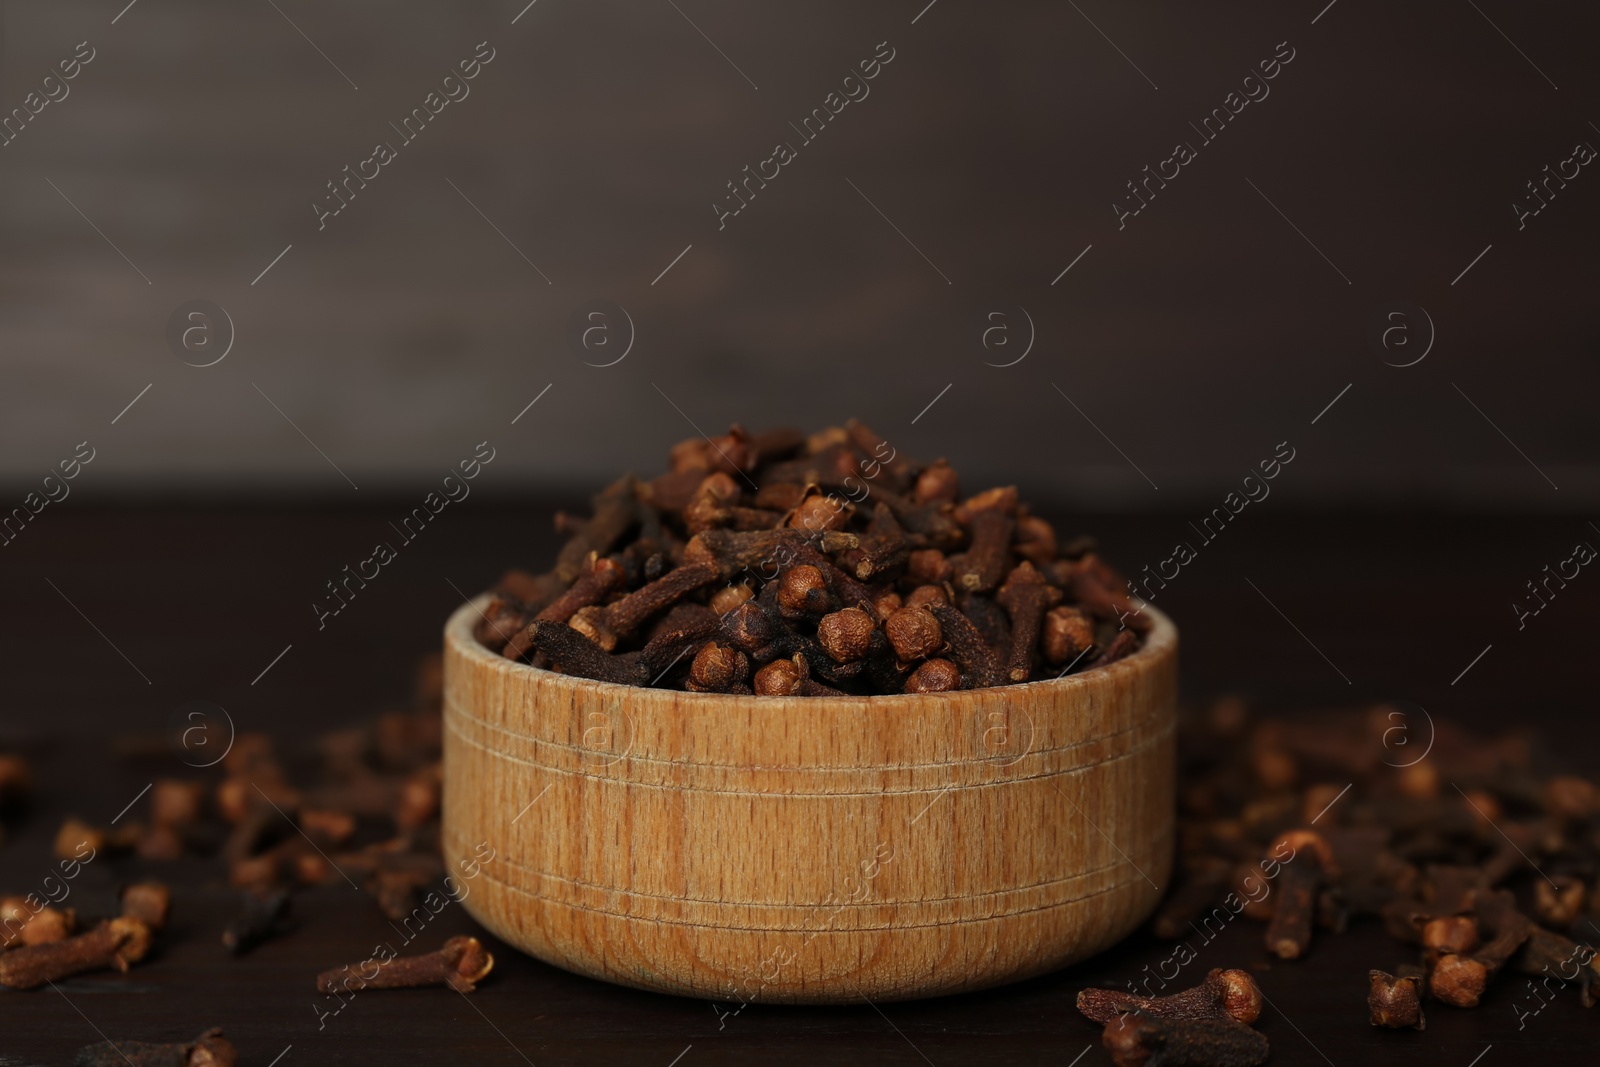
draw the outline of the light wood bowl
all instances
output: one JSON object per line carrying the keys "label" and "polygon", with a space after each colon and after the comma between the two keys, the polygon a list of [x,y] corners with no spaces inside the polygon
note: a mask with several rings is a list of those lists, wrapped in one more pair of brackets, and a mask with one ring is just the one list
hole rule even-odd
{"label": "light wood bowl", "polygon": [[1177,633],[1170,621],[1146,607],[1155,624],[1141,651],[1109,666],[1062,679],[946,694],[819,698],[743,697],[627,687],[568,677],[507,661],[479,645],[471,631],[486,598],[457,610],[445,629],[443,850],[451,870],[478,870],[470,881],[458,875],[466,910],[502,940],[559,967],[622,985],[729,1002],[833,1003],[916,998],[984,988],[1047,972],[1104,949],[1129,933],[1151,913],[1168,881],[1173,853]]}

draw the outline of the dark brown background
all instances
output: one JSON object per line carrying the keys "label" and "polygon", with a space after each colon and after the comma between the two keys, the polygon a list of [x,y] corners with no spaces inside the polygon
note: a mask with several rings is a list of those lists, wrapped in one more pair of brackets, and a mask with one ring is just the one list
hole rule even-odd
{"label": "dark brown background", "polygon": [[[1585,139],[1597,146],[1592,8],[1557,3],[1380,5],[1327,1],[1201,5],[936,2],[880,4],[579,3],[507,0],[438,4],[139,1],[112,25],[122,3],[7,4],[0,103],[8,109],[86,38],[98,56],[0,157],[7,305],[0,477],[30,483],[86,437],[102,451],[80,492],[101,500],[154,485],[197,498],[267,489],[353,498],[355,492],[257,392],[257,386],[364,491],[420,488],[485,437],[505,448],[484,493],[581,486],[657,460],[666,441],[731,423],[824,425],[857,414],[904,448],[1075,506],[1141,509],[1210,502],[1283,439],[1305,443],[1305,461],[1277,490],[1294,501],[1582,510],[1600,493],[1591,411],[1596,384],[1592,249],[1600,202],[1586,169],[1519,233],[1511,207],[1526,183]],[[321,233],[311,203],[485,39],[497,58]],[[897,58],[720,233],[711,205],[745,164],[753,165],[883,40]],[[1120,233],[1111,204],[1145,165],[1155,166],[1283,40],[1296,59]],[[180,364],[163,339],[169,313],[195,297],[227,308],[238,335],[229,358],[205,370]],[[566,343],[568,319],[595,296],[627,308],[638,334],[629,358],[605,370],[584,365]],[[1439,339],[1417,367],[1388,368],[1367,342],[1369,320],[1398,299],[1426,308]],[[980,344],[989,311],[1019,307],[1034,318],[1038,343],[1019,366]],[[1560,489],[1558,494],[1452,386],[1454,382]],[[46,181],[48,177],[149,279],[135,271]],[[1086,414],[1162,489],[1155,491],[1084,418]],[[847,183],[853,182],[938,268],[932,267]],[[1313,431],[1307,424],[1348,383],[1354,387]],[[554,388],[514,429],[509,420],[548,384]],[[154,387],[113,429],[106,424],[148,383]]]}
{"label": "dark brown background", "polygon": [[[0,5],[0,112],[15,106],[83,39],[98,55],[0,156],[0,504],[9,509],[83,439],[97,458],[0,556],[0,742],[40,761],[40,801],[0,851],[0,891],[26,890],[47,872],[49,836],[69,811],[103,823],[176,760],[114,760],[110,739],[159,732],[184,701],[210,700],[289,747],[402,701],[447,612],[511,564],[540,567],[555,549],[549,518],[625,468],[653,474],[672,441],[731,423],[823,425],[856,414],[912,455],[950,457],[972,485],[1012,480],[1068,533],[1092,529],[1126,571],[1153,565],[1283,440],[1297,458],[1155,601],[1180,623],[1187,696],[1244,690],[1278,711],[1394,699],[1486,729],[1532,727],[1571,769],[1598,774],[1589,679],[1600,580],[1583,574],[1519,631],[1511,602],[1580,540],[1598,540],[1593,242],[1600,203],[1587,168],[1519,233],[1511,202],[1580,138],[1597,145],[1592,9],[1553,3],[1044,4],[818,5],[482,3],[95,1]],[[309,975],[366,954],[387,929],[363,899],[328,889],[303,901],[304,931],[237,966],[213,946],[232,902],[208,866],[156,870],[180,885],[178,920],[161,958],[130,975],[79,978],[55,994],[0,994],[0,1063],[60,1063],[101,1032],[172,1040],[223,1024],[252,1064],[345,1063],[661,1063],[759,1062],[1070,1063],[1097,1035],[1069,1006],[1084,983],[1127,979],[1166,950],[1137,937],[1102,958],[1017,987],[931,1003],[809,1010],[751,1007],[720,1030],[710,1005],[589,983],[503,950],[495,978],[470,1001],[436,991],[364,996],[318,1032]],[[1423,1035],[1372,1032],[1359,1005],[1365,968],[1397,963],[1395,946],[1368,928],[1259,975],[1276,1007],[1262,1020],[1280,1063],[1532,1062],[1592,1050],[1591,1024],[1570,995],[1519,1030],[1504,986],[1476,1013],[1435,1010]],[[310,602],[483,439],[496,462],[342,614],[318,631]],[[497,58],[320,234],[310,201],[485,39]],[[886,39],[897,57],[817,140],[720,233],[710,202]],[[1297,57],[1125,230],[1110,204],[1283,41]],[[237,329],[229,357],[203,370],[183,364],[163,336],[172,310],[197,297],[223,305]],[[626,308],[638,337],[626,361],[602,370],[567,341],[573,314],[601,296]],[[1371,345],[1370,323],[1399,300],[1424,307],[1438,335],[1426,359]],[[1030,356],[983,347],[991,311],[1037,324]],[[85,873],[79,906],[93,912],[136,867],[105,863]],[[1259,929],[1239,927],[1209,951],[1221,962],[1261,962]],[[472,925],[452,909],[440,935]]]}

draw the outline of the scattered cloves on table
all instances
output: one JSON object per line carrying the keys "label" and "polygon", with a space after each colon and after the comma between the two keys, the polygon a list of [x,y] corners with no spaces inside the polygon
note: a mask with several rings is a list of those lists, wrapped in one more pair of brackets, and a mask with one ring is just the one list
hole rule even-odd
{"label": "scattered cloves on table", "polygon": [[[442,889],[445,870],[438,845],[442,687],[438,656],[420,664],[415,708],[385,713],[363,724],[333,731],[315,740],[322,767],[316,782],[303,789],[293,784],[268,735],[240,733],[219,766],[221,781],[157,780],[150,792],[150,826],[170,831],[177,854],[216,854],[232,883],[244,889],[242,910],[221,937],[235,955],[292,930],[293,893],[299,888],[341,881],[342,875],[361,882],[379,911],[395,921],[410,916],[426,889]],[[12,948],[0,984],[39,984],[38,975],[128,964],[141,956],[151,933],[166,925],[172,893],[160,883],[144,879],[121,890],[122,918],[72,939],[72,909],[43,907],[20,898],[0,898],[0,950]],[[148,832],[127,826],[106,831],[69,818],[57,833],[56,850],[63,862],[88,862],[100,849],[137,850],[141,859],[169,858],[150,855]],[[48,941],[61,944],[57,951],[16,956],[19,947]],[[133,921],[145,934],[120,940],[112,934]]]}
{"label": "scattered cloves on table", "polygon": [[[1266,947],[1286,961],[1309,954],[1319,933],[1374,922],[1416,953],[1411,963],[1367,974],[1370,1023],[1384,1029],[1423,1028],[1425,999],[1464,1009],[1479,1005],[1506,972],[1532,976],[1551,991],[1576,985],[1575,1002],[1590,1008],[1600,973],[1588,923],[1596,918],[1595,884],[1600,878],[1600,789],[1586,779],[1549,773],[1549,758],[1524,736],[1481,739],[1438,719],[1426,760],[1398,748],[1395,731],[1428,729],[1389,705],[1257,722],[1244,702],[1231,697],[1183,714],[1180,729],[1178,878],[1151,925],[1156,936],[1181,940],[1196,928],[1226,926],[1236,916],[1267,923]],[[1065,629],[1065,610],[1058,606],[1046,614],[1043,645],[1050,660],[1051,634]]]}
{"label": "scattered cloves on table", "polygon": [[[290,930],[293,894],[298,888],[333,883],[343,876],[360,881],[379,911],[396,922],[410,917],[427,890],[445,891],[439,832],[442,679],[438,655],[420,664],[414,708],[384,713],[360,725],[332,731],[315,740],[322,773],[304,790],[293,783],[267,734],[238,734],[211,780],[158,779],[150,789],[148,826],[129,818],[107,829],[68,817],[58,829],[53,848],[65,877],[102,854],[136,853],[133,861],[164,860],[187,854],[215,855],[232,883],[247,889],[242,913],[223,933],[222,942],[237,955]],[[80,972],[112,968],[125,971],[148,954],[154,934],[167,926],[173,895],[163,883],[143,878],[124,886],[119,893],[121,914],[78,933],[76,910],[28,896],[0,896],[0,986],[29,990]],[[138,1063],[223,1063],[221,1045],[203,1040],[175,1045],[118,1044]],[[26,764],[0,755],[0,810],[25,793]],[[107,1062],[124,1062],[116,1050],[104,1044],[81,1054],[111,1056]],[[466,961],[463,982],[482,969],[475,955]],[[127,748],[128,758],[141,758],[144,748]],[[604,578],[610,569],[593,564],[590,569]],[[551,586],[547,600],[565,591]]]}

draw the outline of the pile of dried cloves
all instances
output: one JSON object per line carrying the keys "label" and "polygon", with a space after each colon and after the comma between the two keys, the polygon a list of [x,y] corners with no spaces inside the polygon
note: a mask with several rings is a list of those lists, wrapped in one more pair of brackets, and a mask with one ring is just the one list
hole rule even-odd
{"label": "pile of dried cloves", "polygon": [[626,476],[595,496],[590,517],[557,516],[557,527],[570,535],[552,570],[539,576],[513,570],[502,578],[475,631],[478,641],[506,657],[567,674],[623,684],[724,693],[809,696],[938,692],[1024,682],[1108,664],[1135,651],[1151,619],[1125,596],[1125,583],[1100,559],[1087,538],[1060,544],[1052,526],[1019,501],[1015,487],[994,488],[963,498],[956,474],[947,462],[916,463],[858,421],[807,436],[788,429],[753,435],[737,425],[721,437],[688,439],[672,449],[670,471],[646,483]]}

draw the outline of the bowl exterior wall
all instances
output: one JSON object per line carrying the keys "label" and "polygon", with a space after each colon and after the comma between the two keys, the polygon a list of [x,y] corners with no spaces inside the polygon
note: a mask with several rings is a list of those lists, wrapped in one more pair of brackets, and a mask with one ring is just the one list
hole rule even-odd
{"label": "bowl exterior wall", "polygon": [[556,966],[623,985],[735,1003],[908,999],[984,988],[1046,972],[1102,950],[1148,917],[1166,885],[1172,866],[1175,774],[1176,632],[1162,616],[1140,652],[1105,668],[1059,680],[952,694],[861,698],[746,698],[622,687],[561,676],[505,661],[471,638],[478,605],[467,605],[446,630],[443,848],[471,914],[498,937]]}

